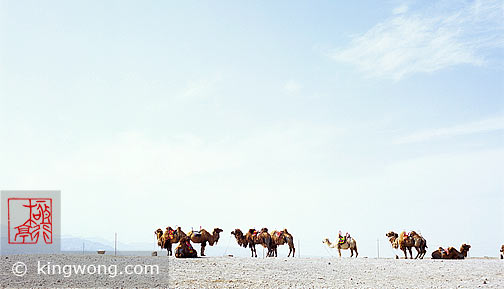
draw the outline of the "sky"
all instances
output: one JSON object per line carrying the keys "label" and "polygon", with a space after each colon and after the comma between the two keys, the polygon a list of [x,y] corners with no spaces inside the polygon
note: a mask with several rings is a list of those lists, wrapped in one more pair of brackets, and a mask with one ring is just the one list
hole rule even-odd
{"label": "sky", "polygon": [[[340,229],[356,238],[361,256],[376,257],[378,244],[382,258],[394,255],[385,236],[388,231],[417,230],[428,240],[429,252],[437,248],[471,243],[470,256],[497,256],[504,241],[504,1],[380,1],[104,1],[0,1],[0,189],[5,190],[62,190],[62,234],[112,240],[116,231],[122,242],[154,243],[154,229],[167,226],[223,228],[221,247],[226,245],[234,228],[288,229],[300,243],[302,256],[328,256],[321,241],[327,237],[334,241]],[[286,255],[289,249],[281,248],[278,253]]]}

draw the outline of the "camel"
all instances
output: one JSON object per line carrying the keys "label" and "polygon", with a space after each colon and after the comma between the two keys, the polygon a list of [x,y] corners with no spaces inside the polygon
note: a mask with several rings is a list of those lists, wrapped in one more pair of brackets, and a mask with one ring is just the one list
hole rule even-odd
{"label": "camel", "polygon": [[410,238],[413,239],[413,245],[417,251],[417,254],[415,258],[416,259],[418,258],[423,259],[423,258],[427,252],[427,243],[425,239],[419,234],[414,231],[411,231],[410,234]]}
{"label": "camel", "polygon": [[183,236],[180,240],[180,241],[179,245],[175,248],[175,257],[178,258],[197,258],[197,252],[191,245],[189,237],[185,236]]}
{"label": "camel", "polygon": [[502,245],[501,248],[500,253],[501,251],[500,258],[503,259],[504,259],[504,245]]}
{"label": "camel", "polygon": [[236,237],[237,243],[245,248],[248,246],[251,250],[251,257],[257,257],[257,253],[256,250],[255,245],[261,245],[265,248],[268,248],[268,252],[267,257],[272,256],[273,254],[273,243],[270,235],[267,228],[263,228],[260,232],[254,229],[250,229],[244,236],[240,229],[236,229],[230,233]]}
{"label": "camel", "polygon": [[465,244],[462,244],[460,248],[460,252],[453,247],[450,247],[446,250],[440,247],[438,250],[434,251],[431,255],[433,259],[463,259],[467,257],[467,254],[471,246],[464,243]]}
{"label": "camel", "polygon": [[162,249],[167,249],[167,254],[168,256],[172,255],[172,244],[177,243],[178,243],[181,237],[186,236],[186,234],[182,231],[180,227],[177,228],[177,230],[173,230],[171,227],[167,227],[165,232],[163,233],[162,229],[157,229],[155,232],[158,242],[158,246],[160,246],[162,251]]}
{"label": "camel", "polygon": [[[389,243],[390,242],[393,249],[399,250],[399,235],[396,233],[392,231],[391,231],[386,234],[386,235],[389,239]],[[395,254],[395,258],[398,259],[400,259],[399,258],[397,254]]]}
{"label": "camel", "polygon": [[288,256],[289,258],[292,252],[292,257],[294,257],[295,251],[293,236],[287,231],[287,229],[282,230],[284,231],[277,231],[275,230],[271,232],[271,237],[273,245],[274,243],[273,250],[274,257],[277,257],[277,246],[287,244],[289,245],[289,252]]}
{"label": "camel", "polygon": [[208,231],[204,230],[206,229],[201,229],[199,233],[197,233],[194,231],[189,232],[188,237],[193,243],[200,243],[201,245],[201,256],[205,256],[205,254],[204,254],[207,243],[211,246],[212,246],[218,242],[220,236],[219,235],[223,230],[219,228],[214,228],[214,229],[211,235]]}
{"label": "camel", "polygon": [[[427,244],[425,239],[419,234],[413,231],[408,236],[404,230],[400,235],[392,231],[391,231],[386,234],[387,238],[388,237],[391,244],[394,249],[399,249],[403,251],[406,259],[407,259],[407,251],[409,251],[411,260],[413,259],[412,254],[412,246],[417,250],[417,254],[415,259],[419,258],[422,259],[426,253]],[[396,254],[396,259],[400,258]]]}
{"label": "camel", "polygon": [[248,242],[246,238],[243,234],[243,233],[240,229],[236,229],[230,233],[232,234],[230,235],[234,235],[237,242],[239,246],[241,246],[245,248],[248,246]]}
{"label": "camel", "polygon": [[356,240],[352,237],[347,237],[349,238],[346,238],[344,243],[340,244],[338,240],[333,244],[330,242],[328,238],[327,238],[322,242],[331,248],[337,248],[338,250],[339,256],[341,259],[341,249],[345,250],[350,249],[351,253],[350,257],[354,257],[353,256],[355,250],[355,257],[357,258],[358,255],[357,246]]}
{"label": "camel", "polygon": [[157,243],[158,245],[161,249],[161,250],[165,248],[163,248],[164,242],[164,238],[162,229],[158,228],[154,233],[156,235],[157,239]]}
{"label": "camel", "polygon": [[182,237],[185,237],[186,235],[181,229],[179,226],[175,231],[171,227],[167,227],[165,232],[164,233],[164,239],[165,243],[164,247],[168,250],[168,256],[172,255],[172,244],[178,243]]}
{"label": "camel", "polygon": [[263,228],[258,232],[254,229],[249,229],[249,231],[245,236],[245,237],[248,242],[249,247],[251,248],[252,254],[253,257],[257,257],[257,253],[256,250],[255,245],[260,245],[268,249],[268,251],[266,257],[271,257],[273,254],[273,247],[274,245],[272,241],[271,236],[268,232],[268,228]]}
{"label": "camel", "polygon": [[273,242],[270,233],[269,233],[267,228],[262,228],[260,232],[256,236],[253,241],[254,245],[254,251],[255,249],[255,244],[258,244],[268,249],[268,251],[266,257],[273,257],[274,250],[276,250],[276,246]]}

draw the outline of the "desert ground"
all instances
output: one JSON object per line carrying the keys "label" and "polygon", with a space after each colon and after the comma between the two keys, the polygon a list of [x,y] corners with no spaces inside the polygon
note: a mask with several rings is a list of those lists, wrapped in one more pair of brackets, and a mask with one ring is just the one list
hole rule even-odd
{"label": "desert ground", "polygon": [[[182,288],[504,288],[504,261],[499,259],[433,260],[405,260],[360,258],[356,259],[344,258],[273,258],[209,257],[194,259],[180,259],[164,256],[141,256],[137,257],[127,256],[91,255],[33,255],[29,256],[1,256],[0,267],[0,287],[159,287]],[[105,274],[74,274],[67,278],[62,274],[48,274],[47,268],[37,274],[38,262],[42,265],[46,264],[73,265],[117,266],[116,277]],[[159,274],[146,274],[132,275],[120,274],[126,266],[140,264],[159,265]],[[13,267],[18,261],[26,264],[27,273],[23,276],[14,276]]]}

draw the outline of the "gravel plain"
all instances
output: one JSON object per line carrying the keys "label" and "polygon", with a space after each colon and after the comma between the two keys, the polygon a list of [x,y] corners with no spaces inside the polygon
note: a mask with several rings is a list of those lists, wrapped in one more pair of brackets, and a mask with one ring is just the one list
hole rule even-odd
{"label": "gravel plain", "polygon": [[[164,256],[142,256],[74,255],[32,255],[28,256],[1,256],[0,267],[0,287],[158,287],[181,288],[504,288],[504,260],[495,259],[431,260],[405,260],[360,258],[356,259],[344,258],[268,258],[209,257],[194,259],[180,259]],[[69,266],[87,265],[84,274],[75,273]],[[159,272],[145,273],[151,264],[158,266]],[[27,272],[23,276],[16,276],[13,271],[20,275],[25,268]],[[135,265],[138,273],[143,270],[142,274],[134,274]],[[97,271],[92,274],[93,268]],[[26,267],[19,263],[23,262]]]}

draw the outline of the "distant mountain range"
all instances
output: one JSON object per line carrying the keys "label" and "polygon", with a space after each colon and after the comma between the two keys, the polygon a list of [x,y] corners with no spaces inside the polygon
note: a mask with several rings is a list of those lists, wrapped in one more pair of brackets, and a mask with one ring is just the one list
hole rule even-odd
{"label": "distant mountain range", "polygon": [[[114,251],[114,243],[115,242],[100,238],[85,238],[70,236],[62,236],[61,241],[61,251],[92,251],[101,250]],[[117,241],[117,251],[152,251],[156,249],[155,244],[151,243],[125,243]]]}

